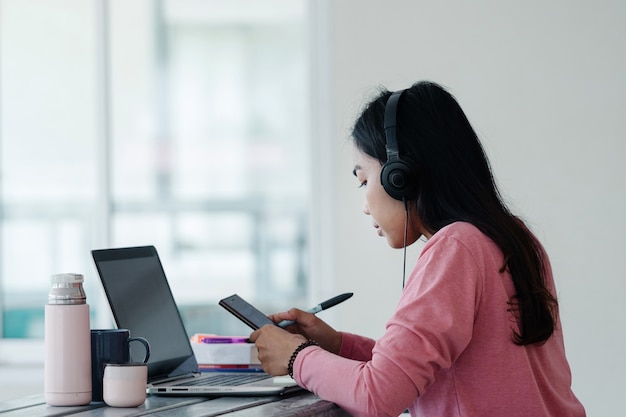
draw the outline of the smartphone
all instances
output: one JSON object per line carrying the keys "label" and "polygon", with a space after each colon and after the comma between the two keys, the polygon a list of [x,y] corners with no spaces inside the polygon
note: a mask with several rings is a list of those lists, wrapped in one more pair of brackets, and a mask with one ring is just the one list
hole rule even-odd
{"label": "smartphone", "polygon": [[234,294],[219,301],[219,305],[221,306],[238,318],[250,327],[255,330],[266,324],[276,324],[267,317],[267,316],[236,294]]}

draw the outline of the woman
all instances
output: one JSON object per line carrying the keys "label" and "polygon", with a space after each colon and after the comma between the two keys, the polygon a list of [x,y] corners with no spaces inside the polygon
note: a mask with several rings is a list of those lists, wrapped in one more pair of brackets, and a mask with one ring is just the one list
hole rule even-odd
{"label": "woman", "polygon": [[269,316],[273,321],[296,320],[288,332],[276,326],[265,326],[251,334],[265,371],[274,375],[291,374],[300,385],[357,416],[397,416],[408,408],[413,416],[533,416],[585,416],[584,409],[571,390],[571,374],[565,355],[553,278],[547,254],[523,222],[512,214],[502,201],[480,142],[455,98],[436,83],[420,82],[406,90],[392,94],[386,91],[368,104],[354,126],[355,174],[365,194],[364,213],[372,217],[376,230],[394,248],[406,247],[423,236],[427,241],[405,285],[402,296],[383,336],[377,341],[333,329],[316,316],[297,309]]}

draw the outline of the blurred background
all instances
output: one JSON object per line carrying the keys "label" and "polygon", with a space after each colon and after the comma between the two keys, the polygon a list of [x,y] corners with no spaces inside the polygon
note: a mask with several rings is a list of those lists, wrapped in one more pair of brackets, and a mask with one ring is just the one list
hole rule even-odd
{"label": "blurred background", "polygon": [[[625,140],[626,122],[626,3],[620,0],[529,2],[455,0],[444,4],[411,0],[97,0],[0,0],[0,400],[42,391],[43,312],[51,273],[83,272],[94,328],[114,326],[89,251],[94,248],[155,245],[189,333],[247,334],[249,330],[217,306],[217,300],[236,292],[268,313],[295,306],[307,308],[341,292],[354,291],[353,300],[320,315],[339,329],[380,337],[401,293],[402,253],[388,248],[362,213],[362,196],[353,177],[349,131],[356,115],[378,88],[401,89],[422,78],[440,82],[456,96],[483,141],[499,184],[512,210],[523,218],[544,243],[552,259],[574,389],[592,416],[610,415],[622,408],[619,402],[626,367],[623,294],[626,289],[626,263],[621,255],[626,227]],[[407,270],[415,263],[423,243],[409,247]]]}

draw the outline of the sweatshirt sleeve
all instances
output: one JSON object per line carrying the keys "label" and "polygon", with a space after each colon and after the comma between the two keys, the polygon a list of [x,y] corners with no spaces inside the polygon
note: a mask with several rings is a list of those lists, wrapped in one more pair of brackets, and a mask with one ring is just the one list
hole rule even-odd
{"label": "sweatshirt sleeve", "polygon": [[[347,357],[332,354],[318,347],[307,348],[298,355],[294,364],[294,377],[299,384],[324,399],[334,402],[354,416],[397,416],[425,392],[439,370],[449,368],[471,340],[473,320],[477,299],[480,295],[480,272],[472,253],[462,242],[453,238],[447,239],[436,234],[425,246],[418,262],[411,274],[395,312],[388,322],[384,335],[372,346],[367,339],[345,333],[345,339],[342,343],[341,354]],[[366,354],[371,348],[371,358]]]}
{"label": "sweatshirt sleeve", "polygon": [[339,355],[346,358],[363,361],[371,360],[372,356],[372,350],[375,344],[375,340],[346,332],[342,332],[342,342]]}

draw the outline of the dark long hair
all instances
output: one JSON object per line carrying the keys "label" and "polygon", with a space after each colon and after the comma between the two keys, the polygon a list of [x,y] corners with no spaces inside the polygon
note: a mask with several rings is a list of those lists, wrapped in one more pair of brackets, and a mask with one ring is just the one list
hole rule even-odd
{"label": "dark long hair", "polygon": [[[397,117],[397,137],[401,158],[411,160],[418,188],[408,202],[416,211],[424,227],[433,233],[454,222],[462,221],[471,223],[498,245],[504,256],[501,272],[510,270],[516,293],[508,305],[518,319],[519,331],[513,331],[513,341],[519,345],[541,344],[550,338],[556,326],[557,300],[547,287],[545,255],[539,243],[521,220],[512,214],[505,204],[496,185],[487,157],[474,130],[454,97],[438,84],[430,82],[418,82],[404,92],[398,104]],[[387,161],[383,123],[385,104],[391,93],[385,90],[368,104],[354,125],[352,135],[356,148],[383,164]]]}

